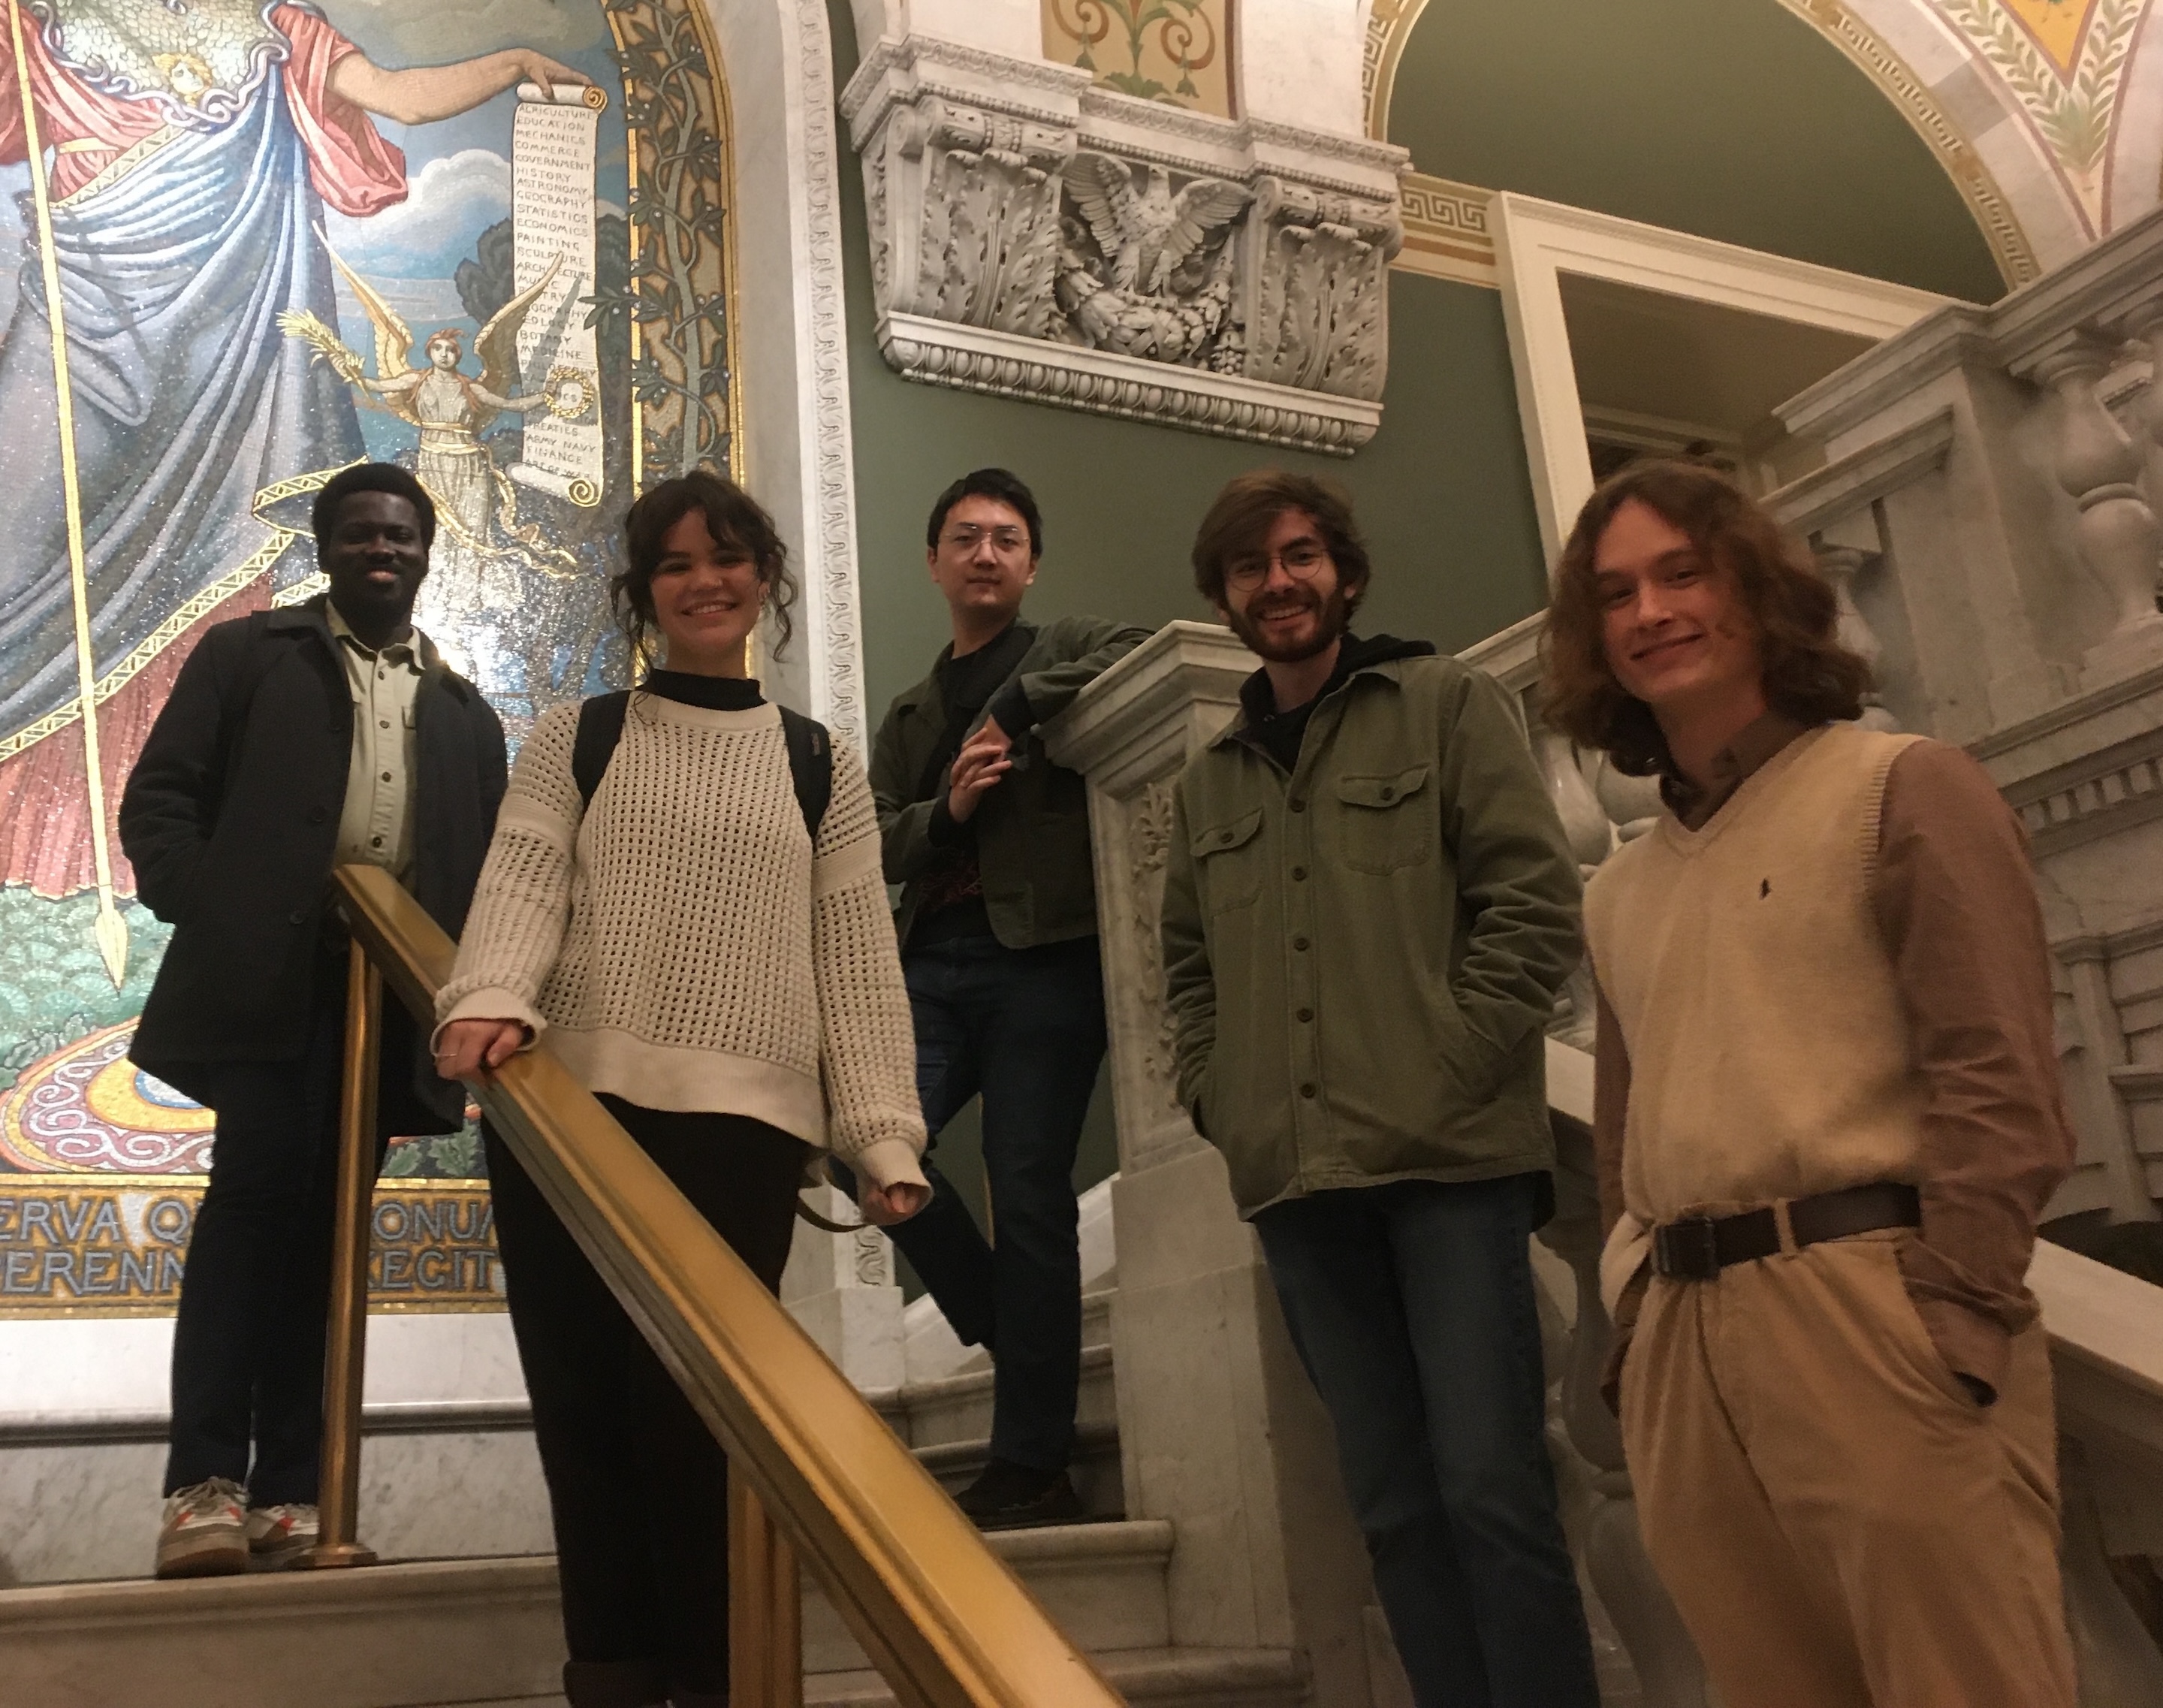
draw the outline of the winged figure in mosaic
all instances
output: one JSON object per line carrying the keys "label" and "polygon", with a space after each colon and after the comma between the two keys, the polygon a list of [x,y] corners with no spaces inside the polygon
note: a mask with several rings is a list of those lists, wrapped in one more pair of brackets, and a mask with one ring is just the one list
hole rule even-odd
{"label": "winged figure in mosaic", "polygon": [[1066,195],[1075,212],[1065,218],[1057,299],[1076,336],[1094,348],[1193,366],[1213,359],[1230,305],[1235,261],[1231,226],[1252,199],[1246,186],[1221,179],[1196,178],[1173,193],[1171,176],[1161,165],[1137,165],[1101,153],[1076,154],[1063,170]]}
{"label": "winged figure in mosaic", "polygon": [[[416,474],[437,504],[443,538],[436,548],[432,604],[464,593],[483,605],[517,600],[521,589],[490,571],[493,565],[569,570],[571,555],[547,543],[537,527],[519,521],[516,488],[498,466],[482,436],[502,413],[557,408],[555,387],[519,396],[516,347],[520,329],[562,266],[560,256],[487,322],[473,342],[481,371],[477,379],[463,372],[464,334],[454,328],[436,331],[422,343],[381,294],[325,243],[325,250],[371,323],[375,371],[321,318],[306,311],[288,312],[279,322],[288,335],[306,343],[369,406],[390,413],[419,430]],[[424,359],[418,367],[407,359],[416,349]],[[469,579],[485,584],[463,589]]]}

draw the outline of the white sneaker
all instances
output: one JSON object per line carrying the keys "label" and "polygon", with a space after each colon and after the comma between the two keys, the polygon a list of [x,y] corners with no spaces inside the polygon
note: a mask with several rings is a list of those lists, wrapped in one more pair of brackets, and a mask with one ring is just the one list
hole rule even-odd
{"label": "white sneaker", "polygon": [[167,1497],[157,1546],[154,1574],[159,1579],[238,1574],[248,1569],[250,1553],[245,1532],[244,1494],[239,1485],[224,1478],[212,1478]]}
{"label": "white sneaker", "polygon": [[319,1533],[318,1510],[314,1504],[291,1503],[249,1508],[246,1513],[245,1529],[248,1550],[255,1566],[275,1570],[291,1564],[301,1553],[316,1546]]}

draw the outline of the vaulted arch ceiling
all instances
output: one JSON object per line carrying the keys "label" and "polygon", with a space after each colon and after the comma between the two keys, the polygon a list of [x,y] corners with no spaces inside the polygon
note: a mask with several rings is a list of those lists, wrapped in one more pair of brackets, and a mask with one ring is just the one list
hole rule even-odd
{"label": "vaulted arch ceiling", "polygon": [[[2106,202],[2084,223],[2078,191],[2051,141],[2088,149],[2090,192],[2113,176],[2094,162],[2142,145],[2143,102],[2127,97],[2136,31],[2113,8],[2140,13],[2148,0],[1636,0],[1629,6],[1586,7],[1576,0],[1516,0],[1506,8],[1466,0],[1372,0],[1368,18],[1367,95],[1371,129],[1410,147],[1419,172],[1566,202],[1982,301],[2078,253],[2110,211]],[[2098,65],[2123,84],[2103,92],[2129,118],[2088,114],[2089,132],[2067,102],[2051,109],[2040,68],[2046,54],[2095,87]],[[1947,15],[1958,13],[1976,25],[2021,30],[2032,111],[2023,116],[2016,88]],[[2153,148],[2163,155],[2163,99],[2157,100]],[[2013,15],[2037,12],[2040,32]],[[2064,22],[2087,8],[2078,31]]]}

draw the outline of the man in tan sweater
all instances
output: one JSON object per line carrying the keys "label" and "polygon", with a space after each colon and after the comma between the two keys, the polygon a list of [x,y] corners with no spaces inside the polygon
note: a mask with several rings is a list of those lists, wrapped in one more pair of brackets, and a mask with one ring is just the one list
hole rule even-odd
{"label": "man in tan sweater", "polygon": [[1602,1275],[1618,1338],[1611,1366],[1646,1543],[1728,1708],[2072,1708],[2075,1685],[2058,1580],[2054,1432],[2046,1345],[2024,1278],[2039,1213],[2073,1160],[2056,1074],[2048,952],[2019,827],[1983,771],[1957,748],[1858,725],[1867,668],[1836,643],[1835,595],[1754,504],[1710,469],[1652,463],[1626,469],[1589,501],[1563,553],[1549,617],[1548,697],[1551,720],[1631,773],[1658,775],[1668,812],[1599,870],[1586,893],[1586,929],[1599,993],[1595,1129],[1609,1238]]}

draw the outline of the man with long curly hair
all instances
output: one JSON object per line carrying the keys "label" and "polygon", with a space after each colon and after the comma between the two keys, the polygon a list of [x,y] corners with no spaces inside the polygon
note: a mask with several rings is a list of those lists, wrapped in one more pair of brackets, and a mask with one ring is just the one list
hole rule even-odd
{"label": "man with long curly hair", "polygon": [[1647,1546],[1729,1708],[1990,1702],[2071,1708],[2075,1688],[2058,1579],[2054,1426],[2046,1344],[2024,1279],[2040,1212],[2073,1160],[2056,1071],[2048,952],[2020,828],[1982,769],[1958,748],[1858,725],[1867,667],[1837,643],[1836,595],[1762,511],[1719,473],[1685,463],[1626,468],[1587,503],[1561,558],[1546,638],[1549,720],[1631,774],[1658,776],[1667,812],[1595,874],[1584,911],[1599,997],[1595,1131],[1609,1237],[1602,1274],[1619,1343],[1610,1367]]}

